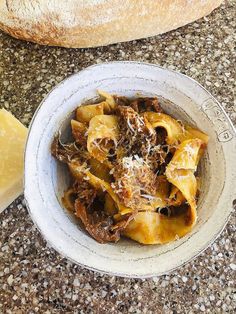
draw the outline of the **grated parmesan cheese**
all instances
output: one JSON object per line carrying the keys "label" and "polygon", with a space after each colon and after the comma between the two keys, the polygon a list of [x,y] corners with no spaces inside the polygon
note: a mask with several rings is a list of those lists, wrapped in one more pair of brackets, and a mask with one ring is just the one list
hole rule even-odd
{"label": "grated parmesan cheese", "polygon": [[193,157],[196,151],[195,150],[191,145],[187,144],[186,146],[185,144],[184,150],[188,153],[189,157]]}

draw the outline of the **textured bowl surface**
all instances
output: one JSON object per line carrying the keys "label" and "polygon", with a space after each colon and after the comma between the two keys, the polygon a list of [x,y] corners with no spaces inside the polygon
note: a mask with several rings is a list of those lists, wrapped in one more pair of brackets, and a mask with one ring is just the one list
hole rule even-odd
{"label": "textured bowl surface", "polygon": [[[130,277],[147,277],[160,275],[175,269],[199,254],[203,250],[217,237],[225,225],[232,209],[236,191],[236,169],[235,165],[236,155],[236,138],[233,126],[220,105],[204,88],[195,81],[183,75],[154,65],[134,62],[115,62],[92,66],[65,80],[53,89],[39,107],[32,121],[27,143],[25,157],[25,196],[28,208],[32,218],[47,241],[60,253],[74,262],[91,269],[115,275]],[[133,97],[138,93],[147,96],[159,96],[163,107],[166,112],[199,128],[210,136],[208,148],[200,164],[200,173],[202,180],[202,184],[198,208],[198,221],[192,232],[175,242],[164,245],[143,246],[129,240],[123,239],[116,244],[99,244],[80,228],[78,222],[61,206],[61,197],[68,184],[68,174],[66,169],[63,165],[59,165],[50,154],[50,147],[54,134],[60,129],[65,138],[72,113],[78,105],[97,98],[96,89],[101,89],[111,93]]]}

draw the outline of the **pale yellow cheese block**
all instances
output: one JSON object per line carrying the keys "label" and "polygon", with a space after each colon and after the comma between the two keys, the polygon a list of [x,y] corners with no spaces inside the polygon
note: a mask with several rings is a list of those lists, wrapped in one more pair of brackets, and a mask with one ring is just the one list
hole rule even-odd
{"label": "pale yellow cheese block", "polygon": [[23,189],[23,170],[24,150],[26,141],[27,133],[27,128],[20,122],[10,113],[4,109],[0,109],[0,213],[15,199],[22,193]]}

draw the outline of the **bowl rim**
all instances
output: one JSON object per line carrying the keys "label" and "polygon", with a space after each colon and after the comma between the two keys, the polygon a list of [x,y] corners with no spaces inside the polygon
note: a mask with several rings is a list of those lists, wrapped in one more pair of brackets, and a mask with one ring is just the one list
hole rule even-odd
{"label": "bowl rim", "polygon": [[[111,276],[115,276],[129,278],[138,278],[142,279],[161,276],[165,274],[168,274],[185,265],[194,259],[207,249],[222,233],[230,217],[235,205],[233,205],[231,209],[228,209],[227,217],[226,218],[221,225],[221,227],[217,230],[212,238],[193,255],[180,263],[175,267],[171,268],[167,271],[160,272],[156,273],[155,272],[147,273],[143,275],[138,274],[138,275],[126,273],[118,273],[111,271],[106,271],[96,268],[89,266],[79,262],[71,257],[66,255],[55,243],[48,239],[44,232],[41,229],[34,216],[29,204],[29,201],[27,196],[25,183],[26,181],[26,171],[24,171],[23,183],[24,185],[24,197],[27,209],[32,220],[40,232],[42,237],[47,243],[51,247],[57,251],[61,256],[82,267],[93,271],[102,274],[106,274]],[[153,67],[158,68],[165,71],[173,73],[186,78],[196,84],[200,88],[206,92],[209,96],[220,108],[231,127],[233,131],[235,138],[236,134],[236,129],[233,124],[231,120],[225,110],[222,106],[208,90],[199,83],[199,82],[183,73],[170,69],[161,66],[156,64],[146,62],[132,61],[112,61],[110,62],[105,62],[91,65],[67,77],[53,87],[42,100],[36,110],[33,116],[29,125],[28,131],[28,135],[26,141],[25,147],[24,162],[24,168],[26,168],[26,164],[27,148],[30,136],[31,130],[37,115],[40,110],[49,96],[59,87],[64,84],[64,82],[88,70],[106,65],[121,64],[129,64],[144,65]],[[231,201],[235,202],[235,199]]]}

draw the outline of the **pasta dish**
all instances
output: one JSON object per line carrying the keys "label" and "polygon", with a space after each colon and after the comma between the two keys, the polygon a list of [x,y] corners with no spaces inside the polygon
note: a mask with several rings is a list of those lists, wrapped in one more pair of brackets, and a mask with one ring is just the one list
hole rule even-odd
{"label": "pasta dish", "polygon": [[67,164],[72,178],[70,187],[65,191],[62,201],[66,209],[74,213],[88,233],[100,243],[117,242],[122,236],[130,238],[142,244],[161,244],[176,240],[191,231],[197,220],[197,202],[200,186],[200,181],[197,175],[197,168],[208,142],[208,136],[199,130],[187,125],[165,113],[159,103],[158,98],[142,97],[131,99],[121,96],[114,96],[99,90],[100,102],[91,104],[81,105],[76,109],[74,117],[71,121],[71,130],[73,141],[66,143],[62,143],[59,133],[54,138],[51,148],[52,155],[61,162]]}

